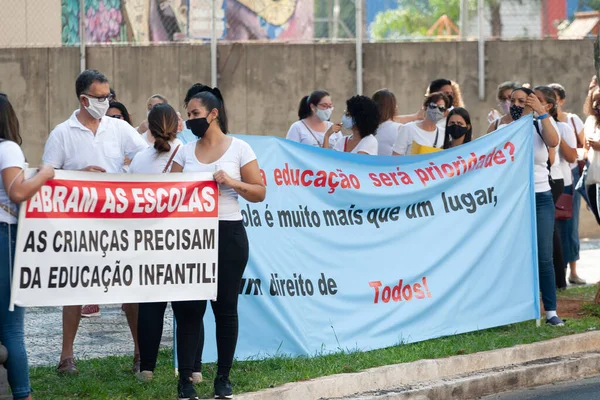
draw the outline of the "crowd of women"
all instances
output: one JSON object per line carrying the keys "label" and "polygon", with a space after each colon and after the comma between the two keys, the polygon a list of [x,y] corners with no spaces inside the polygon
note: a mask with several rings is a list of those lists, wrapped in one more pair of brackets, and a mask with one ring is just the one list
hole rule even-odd
{"label": "crowd of women", "polygon": [[[600,149],[599,137],[600,115],[600,92],[595,77],[590,85],[584,113],[588,116],[585,125],[577,115],[565,111],[566,90],[558,83],[533,87],[513,82],[503,82],[497,89],[498,110],[494,109],[487,115],[490,134],[525,115],[534,113],[534,172],[540,285],[547,323],[554,326],[565,325],[556,313],[556,291],[567,288],[566,270],[570,267],[569,283],[577,285],[586,283],[577,274],[577,261],[579,257],[579,222],[580,196],[574,189],[579,179],[589,150]],[[409,115],[398,115],[396,99],[393,93],[385,89],[375,92],[372,97],[355,96],[347,100],[345,110],[339,123],[330,121],[334,106],[330,94],[323,90],[317,90],[301,99],[298,111],[298,121],[293,123],[289,129],[287,139],[308,145],[365,155],[402,156],[437,152],[472,141],[472,126],[469,112],[465,109],[458,84],[447,79],[436,79],[427,87],[421,109],[417,113]],[[571,215],[555,212],[557,208],[573,210]],[[342,136],[342,129],[352,133],[347,136]]]}
{"label": "crowd of women", "polygon": [[[106,78],[99,71],[87,70],[79,75],[75,84],[79,107],[70,117],[51,132],[44,150],[44,165],[33,178],[24,178],[25,159],[21,147],[19,123],[7,95],[0,94],[0,338],[9,351],[8,376],[14,399],[31,399],[27,359],[24,343],[24,309],[17,307],[9,313],[10,281],[15,246],[18,204],[32,197],[57,169],[112,173],[160,173],[211,172],[219,185],[219,243],[218,296],[211,305],[216,320],[218,361],[214,389],[216,398],[232,398],[232,388],[229,377],[237,341],[238,329],[237,301],[240,284],[248,258],[249,248],[238,201],[239,196],[250,202],[262,202],[266,193],[255,154],[248,144],[229,135],[225,102],[219,89],[195,83],[188,91],[183,103],[188,117],[184,127],[183,119],[160,94],[151,95],[147,103],[147,118],[134,129],[127,107],[118,101]],[[490,133],[528,114],[535,115],[534,157],[538,250],[540,284],[547,323],[554,326],[564,325],[556,311],[556,290],[566,287],[566,267],[570,266],[569,281],[573,284],[585,283],[577,276],[576,263],[579,257],[578,218],[579,198],[573,188],[581,173],[580,166],[589,151],[600,150],[600,91],[595,80],[590,87],[585,109],[588,118],[585,124],[575,115],[564,111],[566,96],[564,88],[557,84],[529,88],[514,82],[503,83],[498,89],[499,111],[493,109],[488,116]],[[291,125],[286,139],[335,151],[369,155],[402,156],[433,153],[472,141],[472,125],[457,84],[445,79],[435,79],[427,89],[420,109],[416,114],[398,115],[395,95],[387,89],[378,90],[372,97],[354,96],[347,100],[341,121],[331,121],[334,104],[328,92],[318,89],[300,100],[297,120]],[[177,325],[179,376],[177,386],[179,399],[197,399],[194,385],[202,381],[202,352],[204,345],[203,317],[207,301],[171,302]],[[123,304],[135,345],[133,369],[140,381],[147,382],[153,379],[167,303]],[[63,374],[77,374],[73,345],[81,316],[100,315],[98,305],[63,307],[63,345],[57,372]],[[560,203],[563,194],[572,194],[573,218],[555,221],[555,204]]]}

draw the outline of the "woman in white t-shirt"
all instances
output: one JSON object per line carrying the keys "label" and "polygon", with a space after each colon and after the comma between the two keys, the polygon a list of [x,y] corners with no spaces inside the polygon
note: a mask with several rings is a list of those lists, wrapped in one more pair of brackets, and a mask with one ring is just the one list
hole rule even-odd
{"label": "woman in white t-shirt", "polygon": [[[238,199],[239,195],[249,202],[263,202],[267,190],[263,183],[255,154],[250,146],[242,140],[227,135],[227,119],[223,98],[219,90],[216,88],[196,94],[187,105],[188,118],[187,125],[199,139],[182,147],[175,157],[172,172],[211,172],[219,185],[218,284],[217,299],[211,303],[216,322],[218,355],[217,374],[214,384],[215,398],[230,398],[232,391],[229,375],[232,365],[238,332],[238,313],[237,309],[238,295],[242,277],[248,260],[249,248]],[[201,333],[199,349],[203,349],[203,325],[201,325]],[[200,325],[206,308],[206,300],[201,308]],[[181,382],[190,388],[189,382],[184,378]]]}
{"label": "woman in white t-shirt", "polygon": [[438,92],[428,95],[423,104],[423,108],[425,112],[425,118],[423,121],[410,123],[405,125],[400,128],[397,139],[393,147],[393,155],[399,156],[430,153],[439,151],[443,149],[445,134],[444,127],[440,128],[439,123],[446,118],[450,104],[449,98],[443,93]]}
{"label": "woman in white t-shirt", "polygon": [[[168,104],[167,98],[159,94],[154,94],[148,98],[146,109],[147,107],[146,113],[147,117],[152,108],[158,104]],[[136,128],[140,134],[145,134],[148,130],[148,120],[146,119]]]}
{"label": "woman in white t-shirt", "polygon": [[[565,177],[565,193],[572,194],[572,202],[573,218],[566,220],[556,220],[563,251],[564,262],[570,266],[570,272],[568,280],[571,284],[585,284],[586,282],[578,276],[576,267],[579,259],[579,250],[580,246],[579,235],[579,216],[581,196],[574,188],[580,178],[580,173],[584,164],[585,146],[584,124],[577,114],[564,112],[564,106],[566,98],[566,91],[560,84],[554,83],[549,86],[556,92],[558,103],[557,120],[567,125],[570,129],[572,135],[567,135],[570,147],[575,149],[576,160],[568,164],[569,171],[564,167],[563,174]],[[572,181],[572,185],[567,184],[570,178]]]}
{"label": "woman in white t-shirt", "polygon": [[19,123],[15,113],[6,95],[0,93],[0,274],[0,335],[3,345],[7,348],[9,356],[4,365],[8,372],[8,379],[14,399],[31,399],[28,362],[24,339],[24,319],[25,309],[17,306],[12,313],[8,311],[10,300],[10,288],[17,233],[17,226],[18,204],[31,198],[50,179],[54,177],[54,169],[50,166],[43,166],[36,175],[26,180],[24,179],[25,158],[20,146],[22,142],[19,130]]}
{"label": "woman in white t-shirt", "polygon": [[341,139],[341,125],[330,122],[331,115],[334,110],[332,100],[328,92],[321,90],[316,90],[309,95],[302,98],[299,105],[298,115],[299,120],[291,125],[285,139],[313,146],[322,147],[324,142],[324,138],[329,132],[329,146],[333,147],[337,141]]}
{"label": "woman in white t-shirt", "polygon": [[[347,136],[340,140],[334,145],[333,150],[341,152],[347,152],[357,154],[378,155],[378,143],[375,135],[378,127],[379,113],[377,105],[371,98],[364,96],[354,96],[346,101],[346,110],[342,118],[341,124],[344,129],[353,131],[351,135]],[[329,143],[329,137],[332,133],[325,134],[324,148],[330,148]]]}
{"label": "woman in white t-shirt", "polygon": [[373,98],[378,107],[380,116],[379,121],[380,123],[375,136],[378,143],[378,155],[388,156],[392,155],[392,148],[397,139],[399,130],[402,125],[399,123],[393,121],[397,113],[397,103],[395,95],[390,91],[386,89],[381,89],[374,93]]}
{"label": "woman in white t-shirt", "polygon": [[543,105],[534,91],[523,87],[514,90],[511,95],[511,104],[509,117],[503,119],[498,126],[501,127],[519,119],[525,115],[536,113],[537,117],[536,124],[540,131],[535,126],[533,130],[534,140],[534,182],[536,209],[538,265],[540,286],[547,323],[553,326],[560,326],[565,324],[558,316],[556,312],[556,284],[553,260],[553,237],[555,210],[549,179],[549,172],[547,166],[547,160],[554,161],[553,152],[548,153],[548,148],[553,148],[559,145],[559,139],[556,124],[547,112],[553,107],[549,104]]}

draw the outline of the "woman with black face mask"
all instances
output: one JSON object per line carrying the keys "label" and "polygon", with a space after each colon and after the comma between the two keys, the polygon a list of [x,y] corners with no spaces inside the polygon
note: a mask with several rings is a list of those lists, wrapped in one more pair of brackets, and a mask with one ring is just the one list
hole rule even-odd
{"label": "woman with black face mask", "polygon": [[470,116],[467,110],[461,107],[456,107],[449,112],[445,130],[444,149],[448,149],[472,141],[472,128]]}
{"label": "woman with black face mask", "polygon": [[561,326],[565,323],[559,318],[556,312],[556,282],[553,261],[553,240],[555,209],[550,184],[548,162],[553,163],[555,153],[552,149],[559,145],[559,137],[557,125],[549,114],[552,104],[543,105],[532,89],[526,88],[518,88],[511,93],[511,103],[509,115],[502,118],[499,128],[519,119],[525,115],[535,113],[536,117],[533,133],[534,139],[534,180],[537,228],[537,242],[539,279],[543,303],[546,314],[546,322],[552,326]]}
{"label": "woman with black face mask", "polygon": [[[238,330],[238,316],[237,311],[238,295],[242,277],[248,260],[249,248],[238,200],[238,195],[250,202],[262,202],[266,194],[266,189],[261,177],[259,166],[252,148],[244,141],[227,135],[227,119],[222,94],[215,88],[195,94],[187,105],[188,118],[187,127],[200,139],[184,146],[175,157],[171,172],[212,172],[219,187],[218,278],[217,300],[211,302],[216,324],[216,332],[218,359],[217,366],[217,376],[214,382],[215,398],[222,399],[232,397],[232,387],[229,378],[237,342]],[[180,383],[186,390],[181,398],[195,398],[188,394],[194,395],[191,370],[180,377]],[[202,301],[200,322],[206,309],[206,301]],[[203,340],[195,344],[203,348]],[[203,327],[200,331],[203,337]]]}

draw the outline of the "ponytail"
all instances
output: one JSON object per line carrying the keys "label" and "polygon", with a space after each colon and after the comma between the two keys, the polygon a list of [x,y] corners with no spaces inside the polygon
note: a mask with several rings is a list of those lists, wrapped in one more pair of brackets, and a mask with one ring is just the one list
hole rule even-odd
{"label": "ponytail", "polygon": [[323,98],[331,95],[327,91],[323,90],[317,90],[312,92],[309,96],[304,96],[301,100],[299,105],[298,114],[299,120],[301,120],[310,117],[313,113],[310,106],[311,104],[317,106]]}

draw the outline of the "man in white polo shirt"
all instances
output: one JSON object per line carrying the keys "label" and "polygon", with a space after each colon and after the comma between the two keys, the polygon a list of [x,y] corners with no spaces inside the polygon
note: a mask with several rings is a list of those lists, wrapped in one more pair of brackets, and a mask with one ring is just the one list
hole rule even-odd
{"label": "man in white polo shirt", "polygon": [[[43,162],[57,169],[115,173],[123,172],[125,155],[132,159],[136,153],[148,147],[146,141],[127,122],[114,118],[105,117],[111,96],[108,80],[103,74],[94,70],[86,70],[79,74],[76,81],[76,93],[80,104],[68,120],[56,126],[49,136],[44,149]],[[81,317],[81,306],[64,306],[63,311],[63,343],[58,372],[64,374],[78,374],[74,360],[73,345]],[[137,305],[125,305],[125,310],[135,344],[134,369],[138,357],[137,334]]]}

